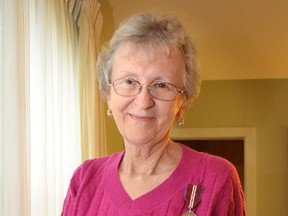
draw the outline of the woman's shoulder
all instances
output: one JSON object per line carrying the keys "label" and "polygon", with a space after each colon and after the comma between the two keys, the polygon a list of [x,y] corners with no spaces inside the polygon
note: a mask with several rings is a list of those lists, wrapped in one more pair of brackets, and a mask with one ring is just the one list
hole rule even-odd
{"label": "woman's shoulder", "polygon": [[188,164],[194,169],[193,175],[193,179],[200,184],[204,184],[206,188],[214,188],[215,184],[219,188],[224,187],[225,184],[229,184],[229,182],[236,187],[240,187],[240,182],[238,173],[235,166],[229,161],[221,157],[206,153],[197,151],[185,146],[183,146],[186,163],[185,162],[187,168]]}
{"label": "woman's shoulder", "polygon": [[103,175],[104,171],[107,171],[113,167],[117,166],[123,155],[123,152],[119,152],[111,155],[99,158],[89,159],[84,161],[75,171],[71,180],[72,181],[81,182],[85,180],[83,179],[89,179],[93,177],[95,175],[99,176]]}
{"label": "woman's shoulder", "polygon": [[[203,201],[199,211],[207,212],[207,208],[208,209],[218,215],[236,215],[236,212],[242,212],[238,214],[243,216],[243,211],[245,211],[244,203],[243,192],[240,181],[237,171],[235,167],[232,163],[225,159],[221,157],[202,152],[199,152],[190,148],[186,146],[183,146],[183,150],[185,157],[187,161],[186,164],[193,164],[194,172],[191,172],[192,178],[192,184],[197,184],[202,185],[204,189],[202,199]],[[230,211],[225,214],[223,211]],[[232,208],[236,211],[232,213]]]}
{"label": "woman's shoulder", "polygon": [[102,166],[110,165],[117,162],[119,158],[119,161],[123,155],[123,152],[120,152],[110,155],[98,158],[89,159],[84,161],[80,166],[82,169],[89,168],[96,169]]}
{"label": "woman's shoulder", "polygon": [[[112,176],[108,174],[114,173],[113,172],[116,168],[123,155],[123,151],[122,153],[117,153],[110,156],[86,160],[75,170],[70,182],[67,194],[67,200],[75,200],[78,195],[81,196],[81,194],[87,194],[84,196],[88,196],[92,195],[95,188],[97,188],[102,180],[102,176]],[[92,184],[94,188],[93,191],[89,189]],[[89,190],[85,193],[81,193],[88,188]]]}
{"label": "woman's shoulder", "polygon": [[197,151],[186,146],[182,145],[184,153],[187,159],[191,163],[197,164],[197,166],[206,172],[209,172],[211,175],[214,174],[216,175],[220,173],[228,175],[234,172],[236,172],[236,169],[234,165],[229,161],[221,157],[207,153]]}

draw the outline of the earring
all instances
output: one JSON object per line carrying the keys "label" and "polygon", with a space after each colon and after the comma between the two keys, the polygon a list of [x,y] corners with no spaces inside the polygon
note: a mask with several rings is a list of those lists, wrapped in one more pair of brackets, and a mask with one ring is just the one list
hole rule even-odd
{"label": "earring", "polygon": [[181,127],[182,126],[184,126],[184,117],[182,116],[178,116],[177,123],[177,125]]}
{"label": "earring", "polygon": [[107,115],[108,117],[112,117],[113,115],[111,110],[109,108],[107,111]]}

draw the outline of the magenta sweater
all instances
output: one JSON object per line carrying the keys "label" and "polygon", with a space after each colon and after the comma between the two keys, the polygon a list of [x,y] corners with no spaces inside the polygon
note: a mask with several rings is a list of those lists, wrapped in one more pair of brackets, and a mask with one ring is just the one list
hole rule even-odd
{"label": "magenta sweater", "polygon": [[246,215],[243,194],[238,175],[233,165],[221,158],[198,152],[182,145],[183,150],[183,154],[179,164],[167,180],[151,191],[134,200],[130,198],[122,186],[118,174],[118,166],[125,152],[118,153],[108,157],[86,161],[74,172],[63,207],[62,216],[90,216],[94,215],[101,216],[151,216],[179,216],[188,211],[184,198],[185,189],[187,184],[199,185],[203,186],[202,200],[197,206],[194,212],[199,216],[209,215],[214,216],[239,216]]}

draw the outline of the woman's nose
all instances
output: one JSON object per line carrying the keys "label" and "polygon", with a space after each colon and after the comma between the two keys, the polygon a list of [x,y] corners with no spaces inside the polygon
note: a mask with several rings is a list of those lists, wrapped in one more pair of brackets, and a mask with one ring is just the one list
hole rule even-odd
{"label": "woman's nose", "polygon": [[147,86],[141,86],[141,90],[139,94],[135,96],[135,102],[136,104],[144,109],[146,109],[152,107],[154,104],[154,99],[150,93],[150,92]]}

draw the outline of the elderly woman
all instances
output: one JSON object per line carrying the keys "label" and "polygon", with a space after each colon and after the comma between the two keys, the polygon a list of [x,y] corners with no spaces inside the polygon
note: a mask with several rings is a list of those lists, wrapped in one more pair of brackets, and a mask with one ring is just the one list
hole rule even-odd
{"label": "elderly woman", "polygon": [[115,33],[107,48],[100,53],[97,64],[100,90],[106,98],[109,109],[107,114],[114,117],[117,126],[124,140],[125,151],[106,157],[86,161],[74,172],[64,204],[62,215],[134,216],[141,215],[175,216],[188,215],[229,215],[237,216],[246,214],[243,195],[238,175],[234,167],[227,161],[218,157],[195,151],[170,139],[170,131],[176,118],[178,125],[183,125],[184,115],[187,107],[197,96],[199,92],[200,80],[195,57],[195,50],[188,34],[180,23],[175,17],[167,16],[157,16],[150,13],[142,13],[134,16],[124,22]]}

